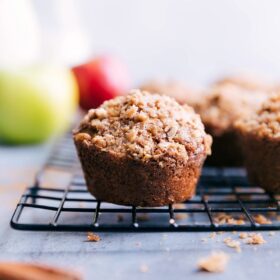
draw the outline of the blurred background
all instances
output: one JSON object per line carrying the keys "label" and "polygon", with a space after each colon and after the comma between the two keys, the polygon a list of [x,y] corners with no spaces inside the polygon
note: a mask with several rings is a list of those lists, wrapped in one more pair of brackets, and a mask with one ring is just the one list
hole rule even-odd
{"label": "blurred background", "polygon": [[[57,65],[71,69],[79,65],[89,63],[103,55],[106,61],[98,61],[96,67],[103,80],[101,84],[110,76],[111,83],[108,92],[117,85],[119,90],[134,87],[147,80],[156,78],[181,80],[191,85],[205,85],[219,77],[243,71],[263,75],[280,81],[280,19],[279,14],[280,2],[276,0],[214,0],[210,1],[196,0],[143,0],[139,1],[119,0],[104,0],[100,1],[92,0],[0,0],[0,70],[6,74],[9,69],[25,69],[34,65]],[[0,136],[9,142],[30,142],[42,139],[47,136],[27,138],[10,136],[10,128],[15,122],[10,119],[21,112],[24,116],[18,115],[17,119],[26,118],[26,123],[22,123],[21,127],[26,127],[36,115],[37,123],[32,124],[31,130],[48,117],[38,118],[38,112],[26,117],[26,111],[17,108],[6,112],[22,99],[17,96],[20,90],[15,86],[21,84],[20,88],[26,88],[9,72],[9,84],[0,74],[0,115],[5,121],[4,125],[0,123]],[[36,76],[45,76],[37,84],[49,84],[41,81],[51,76],[62,77],[58,72],[48,69],[48,74],[37,74],[42,70],[34,71],[22,80],[32,80]],[[64,84],[52,83],[68,92],[75,91],[68,81]],[[78,77],[79,87],[86,78],[83,69],[78,69],[75,73]],[[21,102],[21,108],[37,107],[31,102],[25,104]],[[93,106],[92,103],[84,106],[86,110]],[[41,112],[45,110],[50,112],[50,108],[37,109]],[[30,89],[26,89],[24,95],[29,95]],[[104,67],[107,74],[103,78]],[[11,80],[14,87],[11,91]],[[61,104],[67,103],[64,98]],[[96,107],[101,102],[95,102]],[[56,96],[60,95],[54,90]],[[24,75],[29,71],[24,70]],[[24,131],[25,135],[30,133]]]}
{"label": "blurred background", "polygon": [[214,0],[210,1],[200,0],[143,0],[139,1],[121,0],[116,1],[110,0],[97,1],[93,0],[13,0],[1,0],[0,19],[0,65],[27,63],[40,59],[47,60],[51,59],[70,65],[83,62],[97,54],[104,53],[112,53],[117,55],[127,63],[133,80],[137,82],[156,76],[163,77],[173,77],[197,83],[205,83],[227,72],[242,70],[249,70],[280,77],[280,2],[276,0]]}

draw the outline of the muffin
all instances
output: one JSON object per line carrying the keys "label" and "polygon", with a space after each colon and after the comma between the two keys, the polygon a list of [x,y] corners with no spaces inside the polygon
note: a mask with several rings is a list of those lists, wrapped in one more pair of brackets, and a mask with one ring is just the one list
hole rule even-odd
{"label": "muffin", "polygon": [[205,157],[210,153],[211,137],[205,133],[204,128],[199,116],[195,113],[191,107],[179,105],[176,101],[168,97],[137,90],[133,90],[128,95],[119,97],[103,103],[99,108],[90,110],[74,133],[74,140],[81,163],[88,189],[97,199],[117,204],[140,206],[160,206],[185,201],[193,196]]}
{"label": "muffin", "polygon": [[142,90],[162,95],[166,95],[175,98],[176,101],[181,104],[187,104],[191,106],[192,106],[198,103],[201,98],[201,93],[205,92],[200,89],[190,88],[192,87],[187,87],[184,83],[177,81],[172,80],[168,81],[164,81],[152,80],[141,85],[140,88]]}
{"label": "muffin", "polygon": [[246,90],[274,91],[276,85],[262,78],[255,75],[250,74],[246,74],[240,75],[242,74],[238,75],[227,76],[215,82],[213,85],[216,86],[233,85],[238,86]]}
{"label": "muffin", "polygon": [[248,115],[258,108],[267,97],[267,93],[260,91],[251,91],[243,89],[238,86],[228,84],[228,85],[212,87],[208,91],[200,101],[194,108],[198,114],[200,114],[202,121],[205,126],[206,132],[213,136],[212,154],[211,157],[207,158],[206,164],[214,166],[239,166],[243,165],[243,155],[234,126],[234,122],[239,119]]}
{"label": "muffin", "polygon": [[246,166],[249,179],[254,185],[255,183],[269,192],[280,192],[280,93],[269,98],[257,112],[250,116],[235,123],[235,127],[239,133],[245,157],[245,166]]}

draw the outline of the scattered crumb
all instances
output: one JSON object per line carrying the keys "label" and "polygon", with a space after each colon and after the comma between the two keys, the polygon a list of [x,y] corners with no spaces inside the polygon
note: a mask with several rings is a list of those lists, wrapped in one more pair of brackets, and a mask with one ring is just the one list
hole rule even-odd
{"label": "scattered crumb", "polygon": [[236,240],[234,240],[230,237],[227,238],[226,239],[225,237],[224,242],[228,247],[233,248],[238,252],[241,252],[240,242]]}
{"label": "scattered crumb", "polygon": [[271,220],[270,220],[263,215],[261,214],[256,214],[258,215],[254,215],[253,217],[256,223],[261,224],[270,224],[272,223]]}
{"label": "scattered crumb", "polygon": [[269,232],[269,236],[274,236],[275,234],[275,232],[271,231]]}
{"label": "scattered crumb", "polygon": [[214,272],[223,272],[225,269],[227,265],[229,260],[229,256],[223,252],[214,252],[209,256],[199,260],[198,262],[198,266],[199,270],[216,273]]}
{"label": "scattered crumb", "polygon": [[237,231],[232,231],[232,234],[237,234]]}
{"label": "scattered crumb", "polygon": [[117,220],[118,222],[122,222],[124,219],[124,218],[123,214],[118,214],[117,216]]}
{"label": "scattered crumb", "polygon": [[209,234],[209,238],[213,239],[214,238],[216,237],[216,232],[213,232]]}
{"label": "scattered crumb", "polygon": [[99,235],[95,234],[91,232],[89,232],[87,236],[87,240],[92,242],[96,242],[100,241],[100,239]]}
{"label": "scattered crumb", "polygon": [[149,217],[147,213],[142,213],[144,214],[139,214],[137,217],[138,221],[148,221],[149,219]]}
{"label": "scattered crumb", "polygon": [[188,214],[186,213],[176,213],[175,215],[175,219],[179,220],[183,220],[188,218]]}
{"label": "scattered crumb", "polygon": [[185,209],[185,205],[181,203],[175,203],[174,205],[173,203],[173,208],[176,209]]}
{"label": "scattered crumb", "polygon": [[[175,219],[180,220],[182,220],[188,218],[188,214],[186,213],[176,213],[175,215]],[[185,209],[185,205],[181,203],[175,203],[173,206],[174,209]]]}
{"label": "scattered crumb", "polygon": [[258,245],[266,243],[266,242],[263,237],[260,233],[251,233],[253,234],[249,234],[249,238],[246,241],[247,244],[254,245]]}
{"label": "scattered crumb", "polygon": [[230,215],[223,213],[219,213],[214,219],[214,221],[215,223],[223,225],[224,224],[238,225],[242,225],[246,223],[245,222],[243,218],[239,217],[240,218],[235,218]]}
{"label": "scattered crumb", "polygon": [[145,273],[149,271],[149,267],[145,264],[142,264],[139,269],[141,271],[139,272]]}
{"label": "scattered crumb", "polygon": [[243,232],[239,234],[239,238],[241,239],[245,239],[248,238],[248,233]]}

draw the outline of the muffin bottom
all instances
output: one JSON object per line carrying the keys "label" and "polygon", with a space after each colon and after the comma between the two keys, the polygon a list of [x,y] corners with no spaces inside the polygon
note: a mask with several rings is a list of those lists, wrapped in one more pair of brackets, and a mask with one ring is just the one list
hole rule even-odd
{"label": "muffin bottom", "polygon": [[202,166],[205,159],[206,155],[202,154],[198,155],[184,164],[172,164],[166,163],[165,167],[160,167],[157,161],[152,161],[145,163],[129,158],[119,158],[112,154],[98,150],[95,146],[89,146],[82,142],[75,142],[76,146],[82,166],[89,192],[91,193],[99,200],[122,205],[144,206],[153,207],[182,202],[189,199],[194,195],[198,179],[200,175]]}
{"label": "muffin bottom", "polygon": [[212,152],[211,156],[207,157],[206,161],[206,165],[211,166],[216,166],[220,167],[224,166],[227,167],[227,166],[231,167],[236,166],[243,166],[244,162],[244,158],[242,150],[238,136],[235,132],[227,132],[219,136],[212,135],[213,139]]}
{"label": "muffin bottom", "polygon": [[248,134],[241,134],[240,137],[242,142],[245,159],[245,164],[247,171],[248,177],[251,183],[255,184],[263,188],[269,192],[280,192],[280,145],[279,141],[271,140],[263,138],[258,137],[254,135]]}

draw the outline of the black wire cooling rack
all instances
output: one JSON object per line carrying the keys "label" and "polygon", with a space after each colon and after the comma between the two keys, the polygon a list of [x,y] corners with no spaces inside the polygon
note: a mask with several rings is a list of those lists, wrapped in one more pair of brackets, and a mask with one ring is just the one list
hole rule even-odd
{"label": "black wire cooling rack", "polygon": [[66,135],[55,147],[46,163],[38,173],[32,186],[26,189],[17,206],[11,220],[11,226],[15,229],[21,230],[48,231],[116,231],[120,232],[127,231],[139,232],[180,231],[231,231],[280,230],[280,194],[271,194],[256,186],[252,186],[248,183],[244,169],[232,168],[204,168],[197,188],[197,192],[193,199],[182,203],[163,207],[147,208],[115,205],[97,200],[88,193],[70,135]]}

